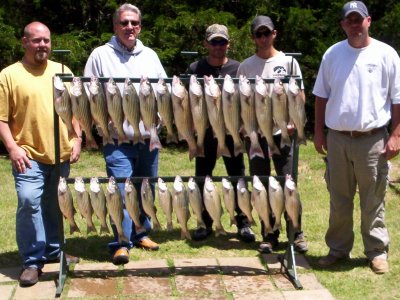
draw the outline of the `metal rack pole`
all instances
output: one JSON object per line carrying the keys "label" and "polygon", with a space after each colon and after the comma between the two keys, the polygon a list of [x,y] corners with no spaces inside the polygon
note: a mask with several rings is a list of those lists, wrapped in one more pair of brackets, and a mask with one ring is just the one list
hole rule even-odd
{"label": "metal rack pole", "polygon": [[[65,250],[65,240],[63,222],[63,217],[59,208],[56,212],[58,217],[58,233],[60,245],[60,252],[59,275],[58,280],[56,283],[56,293],[55,297],[60,297],[64,287],[65,282],[67,277],[68,267],[64,250]],[[54,136],[55,158],[55,176],[59,179],[61,174],[60,165],[60,142],[59,121],[59,117],[57,113],[53,103]],[[71,52],[68,50],[53,50],[53,54],[60,54],[60,58],[62,67],[62,74],[64,74],[64,55]],[[57,197],[53,201],[58,201]],[[52,83],[54,86],[54,79]]]}

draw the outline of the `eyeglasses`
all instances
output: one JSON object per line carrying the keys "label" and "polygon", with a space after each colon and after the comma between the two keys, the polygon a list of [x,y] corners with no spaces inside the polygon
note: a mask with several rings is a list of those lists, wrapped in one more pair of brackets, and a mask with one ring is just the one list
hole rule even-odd
{"label": "eyeglasses", "polygon": [[271,35],[272,31],[268,30],[266,31],[259,31],[255,32],[254,36],[257,38],[261,38],[263,36],[267,37]]}
{"label": "eyeglasses", "polygon": [[138,26],[140,25],[140,21],[132,20],[123,20],[125,21],[120,21],[119,24],[124,27],[128,26],[128,24],[131,24],[133,26]]}
{"label": "eyeglasses", "polygon": [[224,39],[212,39],[212,40],[208,42],[211,46],[224,46],[228,44],[228,41]]}

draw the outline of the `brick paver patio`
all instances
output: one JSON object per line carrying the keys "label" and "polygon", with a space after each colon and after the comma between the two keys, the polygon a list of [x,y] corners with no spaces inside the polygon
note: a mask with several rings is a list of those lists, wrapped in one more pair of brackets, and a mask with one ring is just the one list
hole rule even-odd
{"label": "brick paver patio", "polygon": [[[281,273],[281,266],[275,254],[271,254],[260,257],[232,257],[188,259],[173,259],[173,266],[167,264],[166,260],[133,261],[123,266],[117,267],[110,263],[80,263],[71,267],[60,299],[189,299],[242,299],[246,300],[259,299],[297,299],[334,299],[330,292],[321,285],[311,271],[309,265],[302,255],[296,255],[297,273],[299,280],[303,286],[303,290],[296,290],[285,274]],[[19,268],[0,269],[0,299],[10,300],[51,299],[55,297],[59,264],[50,264],[46,266],[38,284],[28,288],[21,288],[18,284]]]}

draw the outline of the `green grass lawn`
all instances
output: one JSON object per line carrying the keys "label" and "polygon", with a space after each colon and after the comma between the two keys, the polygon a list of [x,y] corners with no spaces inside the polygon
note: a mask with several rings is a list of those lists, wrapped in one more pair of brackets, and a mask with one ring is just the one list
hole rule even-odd
{"label": "green grass lawn", "polygon": [[[322,270],[316,265],[317,260],[328,252],[324,239],[328,223],[329,199],[323,177],[324,165],[320,156],[315,151],[311,140],[307,146],[300,146],[298,186],[303,206],[303,228],[309,244],[309,250],[306,257],[319,281],[338,299],[400,299],[400,288],[396,283],[400,278],[400,235],[397,230],[400,209],[398,203],[400,185],[389,187],[386,199],[386,221],[391,236],[390,255],[390,274],[375,275],[367,266],[360,234],[359,200],[356,196],[354,218],[356,238],[351,261],[329,270]],[[246,244],[236,240],[236,226],[229,227],[228,213],[223,213],[223,225],[229,233],[226,237],[211,236],[207,241],[197,242],[180,240],[180,229],[174,217],[174,229],[171,233],[164,230],[152,232],[150,237],[160,244],[160,251],[152,252],[135,249],[131,251],[131,260],[168,259],[194,257],[214,257],[257,256],[258,242],[261,240],[259,222],[252,227],[257,237],[257,243]],[[19,266],[20,261],[15,240],[15,212],[17,203],[10,163],[6,157],[0,157],[0,224],[3,232],[0,241],[0,267]],[[69,227],[65,221],[66,252],[79,256],[85,261],[109,261],[110,257],[107,250],[106,243],[111,240],[111,236],[92,234],[86,237],[86,223],[80,216],[75,215],[82,234],[69,235]],[[160,154],[159,176],[194,175],[194,161],[189,162],[187,149],[183,148],[164,148]],[[72,166],[70,177],[80,176],[89,177],[94,176],[105,177],[105,167],[101,153],[84,151],[80,161]],[[213,175],[218,176],[226,175],[222,160],[219,159]],[[277,252],[284,253],[287,239],[285,235],[281,235],[281,245]],[[397,179],[399,174],[396,169],[398,158],[393,163],[392,179]],[[158,218],[165,228],[166,221],[161,209],[158,209]],[[192,231],[197,224],[193,215],[189,221],[189,227]],[[97,229],[100,225],[95,217]],[[255,211],[252,216],[256,217]]]}

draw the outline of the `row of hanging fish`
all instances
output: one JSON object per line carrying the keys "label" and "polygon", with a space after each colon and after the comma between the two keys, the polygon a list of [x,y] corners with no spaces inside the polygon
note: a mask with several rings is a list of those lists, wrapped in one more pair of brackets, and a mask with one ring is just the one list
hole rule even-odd
{"label": "row of hanging fish", "polygon": [[126,119],[133,128],[134,133],[131,139],[134,144],[144,141],[138,124],[142,121],[146,130],[150,132],[150,150],[162,148],[157,130],[159,123],[166,127],[168,143],[184,140],[188,143],[190,160],[197,156],[204,156],[204,138],[207,127],[211,125],[215,137],[218,141],[217,156],[231,156],[225,142],[225,135],[230,134],[234,140],[234,156],[245,152],[242,135],[249,137],[251,142],[249,154],[250,158],[257,156],[264,157],[258,138],[258,132],[266,138],[271,154],[279,154],[279,147],[274,143],[273,136],[274,126],[282,131],[281,147],[291,144],[288,128],[288,124],[294,124],[297,130],[299,144],[306,144],[304,129],[306,121],[304,98],[295,78],[290,78],[289,83],[284,85],[279,77],[273,81],[273,89],[258,75],[253,86],[245,76],[240,75],[238,84],[235,84],[230,76],[226,75],[221,88],[212,76],[204,76],[204,85],[202,86],[194,75],[191,75],[188,90],[178,76],[173,76],[171,88],[160,78],[154,89],[147,78],[141,77],[138,92],[128,77],[125,81],[122,95],[114,80],[110,78],[103,88],[98,78],[92,77],[88,86],[88,95],[79,77],[73,77],[69,90],[59,76],[54,76],[54,98],[56,111],[67,126],[69,133],[73,137],[72,116],[77,119],[85,133],[88,147],[97,148],[92,133],[92,126],[95,124],[103,137],[103,143],[112,143],[111,133],[109,129],[109,120],[113,121],[113,130],[117,133],[119,144],[129,140],[124,131],[123,124]]}
{"label": "row of hanging fish", "polygon": [[[193,177],[189,179],[186,187],[180,176],[176,176],[171,191],[161,177],[157,180],[159,205],[166,217],[166,230],[173,230],[173,210],[181,229],[181,238],[190,240],[191,238],[187,224],[191,216],[189,206],[197,221],[197,228],[201,227],[206,228],[202,215],[203,210],[207,210],[214,222],[216,236],[227,234],[221,222],[221,217],[224,213],[220,195],[217,187],[210,177],[206,177],[203,191],[201,192]],[[257,176],[253,176],[252,191],[250,192],[244,179],[240,178],[237,184],[237,205],[246,216],[251,224],[255,224],[252,212],[254,208],[260,219],[264,222],[265,230],[269,233],[281,228],[281,216],[285,210],[296,232],[299,228],[298,218],[301,213],[301,202],[296,186],[290,175],[286,175],[284,189],[274,177],[270,176],[267,189]],[[87,223],[87,233],[96,232],[92,217],[94,213],[98,218],[101,226],[100,233],[109,232],[106,220],[107,211],[117,229],[119,242],[128,242],[128,238],[124,235],[122,227],[123,213],[124,206],[120,190],[114,177],[110,177],[104,193],[97,177],[91,177],[89,191],[87,191],[82,177],[76,177],[74,183],[75,197],[79,212]],[[58,187],[58,199],[61,212],[70,224],[70,233],[81,232],[74,219],[75,211],[72,194],[65,179],[61,176]],[[138,233],[145,230],[140,222],[140,208],[137,191],[130,178],[126,178],[124,187],[125,199],[125,207],[134,223]],[[149,180],[145,178],[142,182],[140,193],[144,212],[151,218],[154,229],[160,229],[161,225],[157,217],[157,211],[155,205],[155,200],[151,189]],[[236,205],[234,187],[228,179],[222,178],[222,196],[225,208],[229,216],[231,225],[236,224],[235,215]],[[270,223],[269,216],[271,212],[275,217],[276,221],[273,228]]]}

